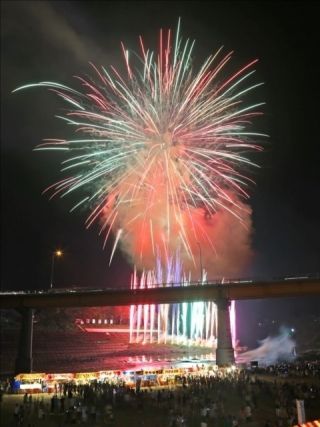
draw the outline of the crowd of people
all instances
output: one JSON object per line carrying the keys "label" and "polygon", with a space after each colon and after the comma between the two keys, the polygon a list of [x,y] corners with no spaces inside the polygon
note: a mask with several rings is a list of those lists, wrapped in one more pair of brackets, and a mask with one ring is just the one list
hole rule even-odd
{"label": "crowd of people", "polygon": [[316,361],[309,362],[303,361],[297,361],[293,363],[287,363],[285,362],[274,365],[270,365],[265,367],[257,367],[255,372],[268,375],[275,375],[280,377],[303,378],[320,378],[320,360]]}
{"label": "crowd of people", "polygon": [[[230,370],[206,371],[202,369],[196,374],[186,375],[179,379],[179,386],[140,388],[139,381],[133,389],[123,383],[93,382],[86,384],[77,384],[73,382],[66,382],[59,385],[49,399],[45,399],[41,394],[25,394],[20,404],[16,404],[13,411],[13,426],[48,426],[48,420],[57,420],[57,426],[72,424],[79,424],[85,426],[119,426],[130,425],[167,427],[192,426],[207,427],[211,426],[234,427],[239,426],[284,427],[294,426],[297,422],[296,399],[304,400],[306,412],[315,417],[320,415],[320,362],[281,365],[261,369],[247,370]],[[295,381],[295,375],[313,379]],[[122,415],[126,414],[129,424],[124,424]],[[283,374],[285,366],[286,378],[280,378]],[[269,379],[264,378],[265,373],[269,375]]]}

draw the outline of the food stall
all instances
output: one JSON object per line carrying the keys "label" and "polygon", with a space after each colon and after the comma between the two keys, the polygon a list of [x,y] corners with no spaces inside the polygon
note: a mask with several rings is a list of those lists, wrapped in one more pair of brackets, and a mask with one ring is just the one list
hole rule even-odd
{"label": "food stall", "polygon": [[86,373],[75,373],[74,376],[74,380],[76,384],[86,384],[91,382],[96,381],[99,379],[99,372],[90,372]]}
{"label": "food stall", "polygon": [[160,385],[168,385],[168,386],[176,384],[176,380],[179,376],[179,379],[183,374],[184,376],[184,370],[179,368],[175,369],[163,369],[161,374],[158,375],[158,380]]}
{"label": "food stall", "polygon": [[159,380],[159,375],[161,375],[163,371],[164,370],[143,370],[141,373],[140,378],[141,376],[141,387],[152,387],[160,385]]}
{"label": "food stall", "polygon": [[15,382],[19,385],[18,390],[17,388],[18,393],[33,393],[42,392],[43,390],[46,386],[46,374],[44,373],[27,373],[23,374],[20,374],[15,377]]}
{"label": "food stall", "polygon": [[67,383],[73,381],[74,381],[75,374],[73,373],[59,373],[55,374],[47,374],[45,379],[47,384],[48,392],[52,392],[57,391],[59,390],[60,384]]}
{"label": "food stall", "polygon": [[110,384],[118,384],[120,379],[121,371],[119,370],[109,370],[107,371],[99,371],[98,374],[98,378],[100,382],[106,382]]}
{"label": "food stall", "polygon": [[137,385],[136,384],[137,375],[135,371],[123,371],[121,374],[121,378],[126,386],[132,388],[133,388]]}

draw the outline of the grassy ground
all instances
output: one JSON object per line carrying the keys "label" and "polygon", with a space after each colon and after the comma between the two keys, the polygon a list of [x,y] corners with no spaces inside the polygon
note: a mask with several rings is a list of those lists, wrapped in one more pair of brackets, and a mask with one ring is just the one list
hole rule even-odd
{"label": "grassy ground", "polygon": [[[142,409],[138,410],[135,405],[124,409],[116,408],[114,412],[115,418],[114,427],[120,427],[128,426],[133,427],[165,427],[169,425],[169,413],[168,409],[154,404],[148,404]],[[1,410],[1,427],[7,427],[16,426],[13,414],[16,403],[23,404],[23,395],[4,395]],[[48,415],[45,420],[38,420],[36,414],[26,415],[24,425],[27,426],[29,422],[34,427],[42,427],[65,426],[65,419],[64,415]],[[263,425],[263,419],[272,418],[273,412],[273,408],[272,401],[264,401],[257,410],[253,412],[253,421],[250,423],[246,423],[246,427],[258,427]],[[238,395],[230,395],[227,400],[226,405],[226,413],[231,414],[238,415],[242,403]],[[199,413],[192,414],[190,410],[187,418],[188,420],[187,427],[199,427],[201,419]],[[43,398],[45,403],[49,408],[51,394],[44,393],[40,395],[33,395],[34,400]],[[81,425],[92,426],[103,426],[107,425],[101,417],[95,422],[91,421]],[[225,427],[224,423],[215,423],[215,427]],[[209,421],[208,427],[211,425]]]}
{"label": "grassy ground", "polygon": [[[122,408],[116,407],[114,411],[115,420],[113,426],[116,427],[165,427],[169,426],[169,411],[167,407],[160,406],[155,402],[149,402],[144,404],[144,408],[137,408],[136,404]],[[258,399],[258,404],[257,408],[253,410],[253,421],[248,423],[244,423],[240,426],[251,427],[264,427],[266,419],[275,420],[275,405],[273,399],[269,396],[260,395]],[[12,394],[10,395],[4,395],[1,405],[1,427],[13,427],[17,426],[13,413],[16,404],[23,404],[23,394]],[[60,427],[69,425],[64,414],[48,414],[44,420],[37,420],[37,414],[28,414],[27,411],[23,426],[28,427]],[[228,395],[225,404],[225,413],[238,416],[243,403],[239,395],[234,392]],[[187,423],[183,426],[192,427],[200,427],[201,417],[200,419],[199,408],[194,414],[189,406],[183,410],[187,418]],[[306,409],[307,419],[311,420],[320,417],[320,402],[313,401]],[[86,423],[77,422],[84,427],[100,427],[110,425],[105,422],[102,413],[95,422],[91,420]],[[33,401],[39,400],[43,399],[45,405],[49,410],[52,394],[42,393],[44,394],[33,394]],[[213,423],[208,420],[208,427],[229,427],[229,425],[222,421]],[[262,380],[271,381],[275,381],[274,377],[267,377]],[[182,410],[182,407],[175,409]]]}

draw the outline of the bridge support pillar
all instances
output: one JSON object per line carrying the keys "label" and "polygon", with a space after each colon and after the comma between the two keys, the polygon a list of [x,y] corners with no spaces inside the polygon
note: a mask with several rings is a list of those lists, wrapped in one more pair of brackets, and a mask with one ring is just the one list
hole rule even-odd
{"label": "bridge support pillar", "polygon": [[33,342],[33,329],[34,309],[29,308],[26,308],[19,310],[21,315],[21,324],[19,342],[18,353],[17,358],[15,364],[15,373],[31,373],[33,366],[33,356],[32,352]]}
{"label": "bridge support pillar", "polygon": [[232,341],[230,323],[230,316],[229,309],[230,301],[224,298],[220,298],[216,300],[218,312],[218,331],[216,355],[216,364],[220,367],[233,365],[235,363],[234,350],[232,345]]}

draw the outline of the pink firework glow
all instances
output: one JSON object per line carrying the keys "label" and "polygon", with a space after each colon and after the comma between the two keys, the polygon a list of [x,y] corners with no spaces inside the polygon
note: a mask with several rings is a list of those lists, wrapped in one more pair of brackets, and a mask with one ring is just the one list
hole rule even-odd
{"label": "pink firework glow", "polygon": [[252,119],[261,114],[258,110],[263,103],[250,104],[244,100],[262,83],[250,83],[257,60],[253,60],[232,74],[226,72],[233,52],[226,53],[220,48],[197,68],[193,59],[194,43],[180,36],[180,21],[175,36],[169,31],[160,31],[159,48],[157,53],[148,49],[140,36],[139,41],[141,54],[133,54],[122,45],[126,71],[93,66],[97,79],[77,77],[80,86],[79,90],[54,82],[42,82],[23,86],[15,90],[37,86],[47,87],[65,101],[71,109],[61,119],[76,129],[76,137],[69,140],[46,139],[36,150],[63,151],[66,155],[62,170],[66,176],[47,190],[62,197],[79,190],[83,196],[70,211],[86,205],[91,212],[85,224],[88,228],[96,219],[101,221],[101,231],[106,242],[112,232],[115,236],[110,263],[119,244],[132,261],[139,269],[153,269],[158,256],[165,267],[170,255],[179,251],[186,271],[194,273],[199,270],[198,250],[201,245],[203,262],[210,276],[239,273],[250,257],[250,208],[244,203],[249,196],[247,188],[252,182],[246,172],[253,164],[248,157],[248,152],[260,150],[262,146],[253,141],[266,135],[250,131]]}
{"label": "pink firework glow", "polygon": [[[195,42],[181,38],[179,21],[175,36],[171,31],[160,31],[158,52],[149,50],[140,36],[140,54],[133,54],[121,44],[125,66],[124,70],[117,70],[112,64],[109,68],[93,66],[95,78],[76,77],[80,88],[76,89],[54,82],[41,82],[23,86],[15,90],[38,86],[48,88],[60,97],[70,107],[67,112],[58,117],[75,129],[75,137],[70,139],[46,139],[36,150],[59,151],[66,155],[62,165],[63,179],[46,189],[53,196],[67,197],[71,192],[83,195],[70,211],[85,206],[90,212],[86,222],[87,229],[98,220],[101,225],[100,232],[104,237],[104,246],[112,233],[114,241],[109,260],[110,265],[118,246],[126,253],[130,261],[143,274],[139,283],[135,273],[131,287],[148,287],[171,282],[187,285],[194,278],[200,279],[200,286],[208,278],[239,275],[251,258],[251,210],[247,203],[249,196],[248,189],[253,183],[247,171],[256,166],[250,159],[250,153],[261,150],[261,141],[266,135],[251,130],[251,120],[261,115],[260,108],[264,103],[249,103],[250,94],[263,83],[250,83],[254,75],[257,60],[252,60],[233,73],[228,72],[233,52],[225,53],[221,47],[198,67],[193,59]],[[130,310],[130,341],[157,342],[169,339],[173,342],[188,341],[214,343],[216,339],[216,307],[214,303],[197,303],[188,304],[132,306]],[[236,327],[235,302],[230,307],[231,326],[234,346],[236,342]],[[173,269],[172,257],[179,253],[179,264]]]}

